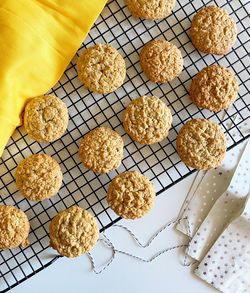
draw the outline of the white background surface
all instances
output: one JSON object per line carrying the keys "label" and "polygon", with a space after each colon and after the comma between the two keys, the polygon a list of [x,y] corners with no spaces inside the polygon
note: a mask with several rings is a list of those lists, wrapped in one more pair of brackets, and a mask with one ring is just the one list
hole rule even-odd
{"label": "white background surface", "polygon": [[[118,255],[109,268],[100,275],[97,275],[90,271],[91,267],[88,258],[84,256],[74,259],[69,259],[63,258],[25,282],[10,291],[14,293],[34,292],[38,293],[51,292],[82,292],[95,293],[102,292],[115,293],[136,292],[151,293],[155,292],[159,293],[164,292],[175,293],[180,292],[191,293],[206,293],[219,292],[214,289],[198,278],[192,272],[192,267],[182,267],[183,257],[180,250],[176,250],[163,255],[150,264],[142,263],[123,255]],[[162,226],[172,219],[178,216],[178,213],[192,182],[194,175],[192,175],[157,197],[156,203],[154,209],[145,218],[135,221],[120,221],[119,223],[125,225],[131,229],[140,239],[144,243]],[[169,230],[163,232],[148,249],[137,248],[133,241],[126,232],[115,228],[109,228],[106,233],[118,248],[135,254],[139,256],[147,258],[153,255],[160,250],[173,245],[184,243],[187,239],[170,228]],[[96,260],[99,264],[108,259],[111,252],[99,244],[92,252]]]}

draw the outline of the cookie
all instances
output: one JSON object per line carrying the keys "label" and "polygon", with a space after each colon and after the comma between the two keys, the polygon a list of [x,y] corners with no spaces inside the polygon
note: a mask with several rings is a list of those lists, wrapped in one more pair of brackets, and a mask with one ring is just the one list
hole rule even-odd
{"label": "cookie", "polygon": [[161,19],[166,17],[170,14],[174,7],[176,1],[174,0],[126,0],[127,6],[133,16],[145,19],[154,20]]}
{"label": "cookie", "polygon": [[136,171],[129,171],[120,174],[113,179],[108,188],[107,199],[109,206],[113,209],[116,214],[123,218],[128,219],[135,219],[143,217],[153,206],[155,198],[155,193],[153,185],[147,177]]}
{"label": "cookie", "polygon": [[123,124],[126,132],[132,139],[141,144],[153,144],[161,141],[167,137],[172,121],[172,115],[170,110],[165,103],[155,96],[142,96],[132,101],[127,107],[125,111]]}
{"label": "cookie", "polygon": [[196,48],[202,52],[210,54],[224,55],[231,49],[235,42],[237,37],[237,27],[235,22],[227,12],[223,9],[219,7],[212,5],[213,6],[208,6],[201,9],[198,12],[194,17],[192,21],[190,32],[190,37],[193,44]]}
{"label": "cookie", "polygon": [[119,167],[121,163],[123,156],[123,151],[124,143],[120,135],[115,131],[109,128],[105,127],[100,127],[91,131],[85,135],[80,144],[79,151],[80,158],[85,167],[97,173],[107,173]]}
{"label": "cookie", "polygon": [[77,64],[77,68],[78,76],[81,81],[87,89],[96,93],[105,94],[110,93],[114,91],[122,85],[125,79],[126,75],[126,67],[125,62],[123,58],[115,48],[108,44],[98,44],[93,47],[90,47],[84,50],[82,54],[78,59]]}
{"label": "cookie", "polygon": [[141,51],[140,56],[140,63],[143,70],[146,76],[152,81],[158,83],[164,83],[168,82],[172,80],[176,77],[179,76],[183,69],[183,64],[184,64],[182,55],[180,50],[173,44],[167,41],[163,40],[153,40],[145,45]]}
{"label": "cookie", "polygon": [[219,166],[224,158],[226,151],[226,138],[219,125],[206,119],[193,119],[188,122],[183,126],[178,134],[176,143],[177,151],[182,161],[187,165],[191,167],[199,170],[201,169],[205,170],[213,168]]}
{"label": "cookie", "polygon": [[60,255],[68,257],[76,257],[81,255],[89,251],[96,243],[98,239],[99,235],[99,231],[97,223],[94,217],[87,211],[77,206],[74,206],[69,208],[58,213],[52,220],[49,227],[50,235],[50,246],[54,248]]}
{"label": "cookie", "polygon": [[28,219],[25,213],[21,210],[13,206],[0,205],[0,250],[5,249],[10,249],[15,248],[19,246],[25,247],[29,244],[28,237],[30,227]]}
{"label": "cookie", "polygon": [[16,173],[16,183],[18,188],[23,196],[29,200],[36,201],[40,201],[51,197],[56,194],[59,190],[61,186],[63,177],[62,172],[59,165],[56,160],[45,154],[34,154],[25,159],[17,166]]}
{"label": "cookie", "polygon": [[237,96],[238,92],[238,82],[233,72],[225,67],[217,65],[212,65],[205,68],[200,72],[196,75],[192,82],[189,93],[191,100],[195,104],[199,107],[207,109],[214,112],[217,112],[227,108],[234,102]]}
{"label": "cookie", "polygon": [[26,130],[30,137],[39,142],[44,143],[52,142],[62,137],[66,130],[68,125],[68,112],[66,104],[62,100],[55,96],[51,95],[47,95],[36,97],[30,100],[25,107],[23,123]]}

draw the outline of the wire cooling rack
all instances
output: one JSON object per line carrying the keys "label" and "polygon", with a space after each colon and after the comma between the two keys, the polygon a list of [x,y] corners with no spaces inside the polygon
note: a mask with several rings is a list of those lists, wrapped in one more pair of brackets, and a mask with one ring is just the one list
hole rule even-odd
{"label": "wire cooling rack", "polygon": [[[160,21],[141,21],[132,17],[122,0],[111,0],[108,4],[95,24],[77,55],[85,48],[99,42],[107,42],[116,47],[126,60],[127,70],[127,78],[123,86],[114,93],[105,96],[91,93],[84,89],[77,77],[76,68],[76,56],[61,79],[51,91],[66,102],[71,117],[68,130],[62,139],[52,144],[41,145],[28,137],[23,128],[19,128],[15,133],[9,143],[0,162],[0,203],[14,205],[25,211],[29,218],[31,226],[30,239],[31,245],[24,249],[20,248],[0,252],[0,292],[5,292],[42,270],[58,258],[49,246],[48,226],[51,219],[61,210],[76,204],[89,210],[97,218],[101,232],[119,219],[107,206],[106,197],[107,185],[116,174],[126,170],[137,169],[150,178],[153,183],[158,194],[181,180],[193,171],[181,163],[175,149],[175,141],[177,132],[187,120],[196,117],[211,118],[219,123],[227,134],[229,149],[249,137],[250,108],[249,101],[250,80],[249,76],[250,66],[250,21],[249,17],[250,1],[230,1],[182,0],[177,3],[173,13],[165,19]],[[143,146],[133,142],[125,133],[122,124],[122,118],[124,107],[134,98],[141,95],[155,95],[161,97],[171,108],[173,115],[173,126],[169,133],[169,137],[162,142],[151,146]],[[210,3],[223,7],[229,12],[237,23],[238,29],[238,39],[232,51],[225,56],[212,56],[199,53],[192,45],[188,36],[191,19],[198,9]],[[216,114],[200,110],[190,102],[187,94],[192,77],[204,67],[213,63],[217,63],[231,68],[237,74],[240,86],[239,98],[229,110]],[[51,155],[60,163],[64,176],[64,182],[59,194],[50,199],[37,203],[30,202],[24,199],[17,190],[14,179],[14,175],[17,164],[25,157],[37,152],[44,152]],[[125,142],[125,155],[122,165],[118,170],[106,175],[98,175],[84,168],[79,160],[78,153],[79,142],[84,134],[99,125],[105,125],[113,128],[121,134]],[[157,85],[147,80],[139,65],[139,52],[143,44],[155,38],[164,38],[174,43],[181,49],[185,63],[185,68],[180,77],[167,84]]]}

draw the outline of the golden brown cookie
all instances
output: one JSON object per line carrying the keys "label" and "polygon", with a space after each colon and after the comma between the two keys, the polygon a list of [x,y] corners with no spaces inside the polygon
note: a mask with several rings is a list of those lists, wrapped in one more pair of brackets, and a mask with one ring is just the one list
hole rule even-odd
{"label": "golden brown cookie", "polygon": [[36,97],[30,100],[25,107],[23,123],[26,130],[29,135],[35,140],[42,143],[48,142],[52,142],[58,139],[63,135],[67,128],[68,122],[68,112],[66,104],[62,100],[55,96],[51,95],[47,95]]}
{"label": "golden brown cookie", "polygon": [[183,64],[184,64],[182,55],[180,50],[173,44],[167,41],[163,40],[153,40],[145,45],[141,51],[140,56],[140,63],[143,70],[147,77],[152,81],[158,83],[164,83],[168,82],[172,80],[176,77],[179,76],[183,69]]}
{"label": "golden brown cookie", "polygon": [[133,16],[146,19],[152,20],[161,19],[167,17],[173,9],[176,1],[174,0],[126,0],[127,6]]}
{"label": "golden brown cookie", "polygon": [[155,198],[155,193],[153,185],[147,177],[136,171],[129,171],[120,174],[113,179],[108,188],[107,199],[109,205],[113,211],[121,217],[127,219],[135,219],[143,217],[153,206]]}
{"label": "golden brown cookie", "polygon": [[201,9],[198,12],[194,17],[192,21],[190,32],[190,37],[194,46],[199,50],[205,53],[212,54],[222,55],[227,53],[232,47],[236,40],[237,36],[237,27],[235,22],[227,12],[227,11],[219,7],[212,5],[213,6],[208,6]]}
{"label": "golden brown cookie", "polygon": [[74,206],[69,208],[58,213],[52,220],[50,224],[50,244],[60,255],[68,257],[76,257],[81,255],[89,251],[96,243],[98,239],[99,235],[99,231],[97,223],[94,217],[87,211],[77,206]]}
{"label": "golden brown cookie", "polygon": [[16,173],[16,183],[18,188],[24,197],[30,200],[35,201],[40,201],[51,197],[56,194],[59,190],[61,186],[63,177],[62,172],[59,165],[56,160],[49,156],[45,154],[34,154],[25,159],[17,166]]}
{"label": "golden brown cookie", "polygon": [[170,110],[163,101],[162,101],[157,97],[153,96],[149,97],[143,96],[132,101],[127,107],[125,111],[124,120],[123,124],[126,131],[130,136],[134,140],[142,144],[151,144],[159,142],[166,138],[170,129],[172,121],[172,115]]}
{"label": "golden brown cookie", "polygon": [[28,237],[30,227],[28,219],[25,213],[21,210],[13,206],[0,205],[0,250],[4,249],[8,249],[15,248],[19,246],[25,247],[29,244]]}
{"label": "golden brown cookie", "polygon": [[95,172],[100,173],[107,173],[119,167],[121,163],[123,156],[123,151],[124,143],[120,135],[115,131],[107,127],[100,127],[91,131],[85,135],[80,144],[79,151],[80,158],[86,168],[90,169]]}
{"label": "golden brown cookie", "polygon": [[199,107],[207,109],[211,111],[217,112],[227,108],[234,102],[237,96],[238,92],[238,82],[233,72],[225,67],[217,65],[212,65],[205,68],[200,72],[196,75],[192,82],[189,94],[192,101],[195,104]]}
{"label": "golden brown cookie", "polygon": [[207,170],[219,166],[224,158],[226,151],[226,138],[219,125],[206,119],[194,119],[189,121],[183,126],[178,134],[176,144],[178,153],[182,161],[187,165],[196,169],[202,169]]}
{"label": "golden brown cookie", "polygon": [[108,44],[98,44],[93,47],[90,47],[84,50],[82,54],[78,59],[77,64],[78,77],[87,89],[94,92],[104,94],[110,93],[114,91],[122,85],[125,79],[126,75],[126,67],[125,62],[123,58],[115,48]]}

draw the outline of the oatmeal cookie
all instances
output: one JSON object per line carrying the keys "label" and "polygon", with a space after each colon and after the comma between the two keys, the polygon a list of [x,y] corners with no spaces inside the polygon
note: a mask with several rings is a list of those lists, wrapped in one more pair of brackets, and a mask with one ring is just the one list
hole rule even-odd
{"label": "oatmeal cookie", "polygon": [[76,257],[81,255],[89,251],[96,243],[98,239],[99,235],[99,231],[97,223],[94,217],[87,211],[77,206],[74,206],[69,208],[58,213],[52,220],[50,224],[50,246],[57,250],[60,255],[68,257]]}
{"label": "oatmeal cookie", "polygon": [[147,177],[136,171],[129,171],[120,174],[113,179],[108,188],[107,200],[109,205],[113,211],[121,217],[127,219],[135,219],[143,217],[153,206],[155,198],[155,192],[152,184]]}
{"label": "oatmeal cookie", "polygon": [[202,52],[206,53],[211,54],[223,55],[230,51],[236,40],[237,36],[237,27],[235,22],[227,12],[227,11],[222,8],[212,5],[203,8],[199,10],[197,14],[193,18],[190,31],[190,37],[193,44],[196,48]]}
{"label": "oatmeal cookie", "polygon": [[234,102],[237,97],[238,91],[238,82],[236,78],[234,73],[230,70],[222,66],[216,65],[212,65],[205,68],[200,72],[196,75],[192,82],[189,93],[191,100],[195,104],[199,107],[207,109],[211,111],[217,112],[227,108]]}
{"label": "oatmeal cookie", "polygon": [[140,56],[140,63],[143,70],[147,77],[152,81],[158,83],[164,83],[168,82],[172,80],[176,77],[180,75],[183,69],[183,64],[184,64],[182,55],[180,50],[173,44],[167,41],[163,40],[153,40],[145,45],[141,51]]}
{"label": "oatmeal cookie", "polygon": [[194,119],[189,121],[183,126],[178,134],[176,144],[178,153],[182,161],[187,165],[193,168],[198,169],[202,169],[207,170],[219,166],[224,158],[226,151],[226,138],[219,125],[206,119]]}
{"label": "oatmeal cookie", "polygon": [[154,20],[161,19],[166,17],[170,14],[174,7],[176,0],[126,0],[127,6],[133,16],[145,19]]}
{"label": "oatmeal cookie", "polygon": [[25,159],[21,161],[16,170],[16,183],[18,188],[24,197],[29,200],[36,201],[40,201],[51,197],[56,194],[59,190],[61,186],[63,177],[62,172],[59,165],[56,160],[49,156],[45,154],[34,154]]}
{"label": "oatmeal cookie", "polygon": [[13,206],[0,205],[0,250],[5,249],[10,249],[15,248],[19,246],[25,247],[29,244],[28,237],[30,226],[28,219],[25,213],[21,210]]}
{"label": "oatmeal cookie", "polygon": [[63,135],[67,128],[69,118],[66,104],[62,100],[55,96],[51,95],[42,96],[36,97],[30,100],[25,107],[23,123],[24,123],[24,127],[31,138],[41,143],[52,142],[58,139]]}
{"label": "oatmeal cookie", "polygon": [[130,136],[134,140],[142,144],[152,144],[161,141],[167,137],[172,121],[172,116],[171,112],[164,102],[157,97],[153,96],[149,97],[143,96],[132,101],[127,107],[125,111],[124,120],[124,127],[126,131]]}
{"label": "oatmeal cookie", "polygon": [[77,64],[78,77],[87,89],[96,93],[106,94],[114,91],[122,85],[125,79],[126,75],[126,67],[125,62],[123,58],[117,50],[108,44],[98,44],[93,47],[90,47],[84,50],[82,54],[78,59]]}
{"label": "oatmeal cookie", "polygon": [[80,144],[79,151],[80,158],[86,168],[90,169],[95,172],[100,173],[107,173],[119,167],[121,163],[123,156],[123,150],[124,144],[122,139],[120,135],[115,131],[109,128],[105,127],[100,127],[91,131],[85,135]]}

